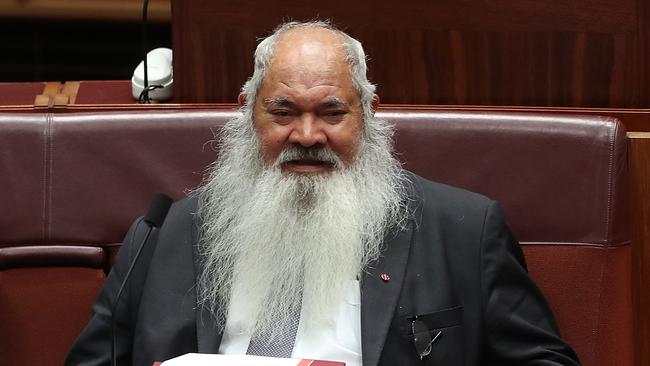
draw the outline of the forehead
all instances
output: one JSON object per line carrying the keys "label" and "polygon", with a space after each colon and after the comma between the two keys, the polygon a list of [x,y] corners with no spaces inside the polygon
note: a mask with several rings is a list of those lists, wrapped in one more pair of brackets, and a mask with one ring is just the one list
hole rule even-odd
{"label": "forehead", "polygon": [[341,35],[331,30],[322,28],[313,27],[313,28],[308,27],[289,30],[279,35],[275,45],[273,62],[279,59],[283,59],[289,62],[291,57],[299,56],[301,58],[295,60],[313,61],[320,60],[333,62],[338,61],[344,62],[345,58],[345,52],[344,48],[345,42]]}
{"label": "forehead", "polygon": [[321,28],[305,28],[288,31],[280,36],[275,46],[273,58],[267,69],[264,82],[266,84],[278,83],[298,87],[312,88],[321,85],[326,85],[344,88],[352,88],[352,81],[350,71],[346,59],[344,40],[342,36],[332,31]]}

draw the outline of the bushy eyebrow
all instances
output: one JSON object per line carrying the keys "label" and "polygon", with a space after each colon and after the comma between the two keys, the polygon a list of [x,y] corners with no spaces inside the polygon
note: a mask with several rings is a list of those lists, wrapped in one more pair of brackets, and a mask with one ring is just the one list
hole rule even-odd
{"label": "bushy eyebrow", "polygon": [[[280,96],[281,97],[275,97],[265,98],[263,101],[266,107],[274,106],[294,108],[296,104],[288,98]],[[320,103],[320,108],[328,109],[331,108],[340,108],[345,106],[348,104],[340,98],[336,97],[331,97]]]}
{"label": "bushy eyebrow", "polygon": [[321,102],[321,107],[326,108],[338,108],[343,107],[347,105],[348,104],[341,99],[336,97],[332,97],[322,103]]}
{"label": "bushy eyebrow", "polygon": [[275,97],[271,98],[266,98],[264,99],[264,103],[268,108],[268,106],[272,106],[293,107],[295,104],[286,97]]}

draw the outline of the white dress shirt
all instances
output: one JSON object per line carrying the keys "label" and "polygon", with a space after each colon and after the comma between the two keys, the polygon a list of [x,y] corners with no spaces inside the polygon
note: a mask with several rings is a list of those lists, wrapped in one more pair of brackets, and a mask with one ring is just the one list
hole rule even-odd
{"label": "white dress shirt", "polygon": [[[345,362],[346,366],[361,366],[360,294],[359,281],[351,279],[346,287],[343,299],[339,305],[334,307],[331,317],[334,321],[320,329],[307,330],[302,320],[305,316],[305,309],[301,309],[301,319],[297,333],[292,358],[326,360]],[[248,324],[235,312],[242,307],[235,304],[236,300],[229,303],[229,313],[219,350],[220,354],[245,354],[250,341],[251,335],[244,331]]]}

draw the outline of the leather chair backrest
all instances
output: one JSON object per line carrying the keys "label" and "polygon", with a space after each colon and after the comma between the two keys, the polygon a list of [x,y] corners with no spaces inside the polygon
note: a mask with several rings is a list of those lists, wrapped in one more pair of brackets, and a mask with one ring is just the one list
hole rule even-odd
{"label": "leather chair backrest", "polygon": [[576,350],[584,365],[631,365],[633,356],[632,339],[632,309],[630,284],[631,248],[627,201],[627,163],[625,130],[617,120],[601,117],[585,117],[514,113],[471,113],[448,111],[414,111],[407,113],[398,110],[381,112],[380,117],[397,124],[396,148],[408,168],[425,177],[481,193],[501,202],[513,231],[522,243],[530,272],[547,297],[556,315],[562,334]]}
{"label": "leather chair backrest", "polygon": [[[384,109],[376,116],[396,124],[396,152],[407,168],[427,178],[473,190],[501,201],[513,230],[523,244],[530,271],[553,306],[563,335],[575,347],[584,365],[632,365],[632,317],[630,287],[630,235],[625,187],[627,178],[625,133],[620,122],[607,118],[514,113],[432,111],[413,109]],[[6,205],[0,214],[0,261],[0,323],[11,317],[30,319],[29,308],[5,306],[20,296],[20,304],[30,300],[43,306],[54,306],[44,300],[60,302],[58,306],[80,306],[90,312],[90,296],[52,298],[51,269],[86,269],[88,273],[68,277],[93,278],[89,283],[75,284],[86,294],[95,294],[103,277],[100,267],[107,268],[132,220],[143,214],[153,193],[162,190],[178,200],[201,182],[207,166],[218,156],[213,139],[220,126],[239,112],[227,109],[156,110],[47,114],[0,114],[0,202]],[[75,334],[83,325],[77,319],[67,330],[44,323],[39,331],[12,338],[0,333],[0,353],[12,355],[15,365],[35,360],[32,355],[13,351],[30,348],[43,352],[51,359],[61,360],[68,348],[55,345],[39,347],[48,334]],[[70,263],[42,260],[54,247],[87,260]],[[28,293],[20,292],[26,281],[15,279],[14,272],[30,269],[29,276],[41,286]],[[22,247],[37,247],[41,260],[26,261],[24,252],[16,254]],[[76,248],[101,248],[103,255],[75,253]],[[34,251],[28,253],[30,258],[40,258]],[[18,328],[27,322],[13,322]]]}

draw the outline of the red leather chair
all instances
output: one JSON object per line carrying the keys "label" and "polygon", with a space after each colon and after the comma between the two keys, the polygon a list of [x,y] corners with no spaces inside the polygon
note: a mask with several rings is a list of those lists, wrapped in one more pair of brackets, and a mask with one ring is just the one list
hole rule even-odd
{"label": "red leather chair", "polygon": [[408,168],[425,177],[482,193],[501,202],[511,227],[523,246],[530,272],[546,295],[556,315],[561,333],[575,349],[584,365],[633,365],[631,281],[631,234],[629,225],[627,201],[627,161],[625,131],[619,121],[608,118],[515,113],[460,113],[451,111],[429,112],[386,111],[380,116],[397,124],[397,150]]}
{"label": "red leather chair", "polygon": [[[131,221],[143,213],[153,192],[164,191],[179,199],[200,182],[206,166],[218,156],[210,142],[219,126],[238,112],[231,110],[162,110],[47,114],[0,114],[0,173],[0,202],[5,203],[0,218],[0,323],[11,325],[0,333],[0,354],[12,364],[60,364],[72,339],[66,336],[58,343],[45,341],[58,335],[78,332],[90,313],[90,304],[103,278],[102,266],[107,267]],[[620,123],[612,119],[589,116],[583,117],[533,114],[438,111],[398,109],[378,111],[378,116],[397,124],[396,149],[407,168],[427,178],[474,190],[501,201],[513,230],[522,243],[532,273],[554,308],[562,334],[574,346],[584,365],[632,365],[632,316],[630,286],[630,239],[625,188],[627,176],[625,134]]]}

